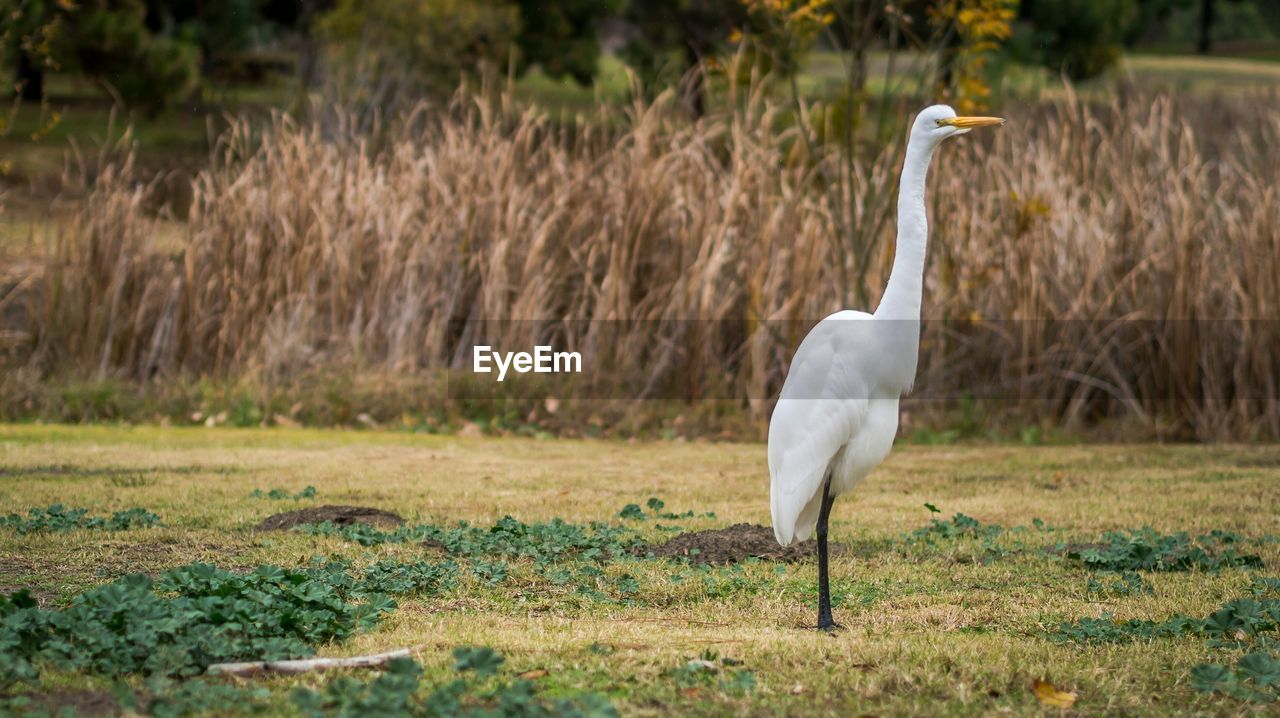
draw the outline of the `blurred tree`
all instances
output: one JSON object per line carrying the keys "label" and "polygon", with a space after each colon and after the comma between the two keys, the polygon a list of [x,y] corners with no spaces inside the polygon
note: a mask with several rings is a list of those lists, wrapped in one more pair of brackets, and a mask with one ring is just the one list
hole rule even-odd
{"label": "blurred tree", "polygon": [[392,94],[406,91],[442,95],[453,91],[461,74],[474,74],[503,67],[519,30],[519,8],[513,4],[499,0],[338,0],[334,8],[319,17],[317,27],[327,44],[336,67],[348,73],[361,100],[380,102]]}
{"label": "blurred tree", "polygon": [[600,52],[598,28],[601,21],[620,12],[626,0],[558,0],[554,2],[543,0],[519,0],[521,29],[518,41],[521,72],[531,64],[538,64],[551,77],[569,76],[582,85],[590,83],[597,70]]}
{"label": "blurred tree", "polygon": [[248,46],[255,31],[263,27],[265,20],[259,8],[258,0],[146,0],[146,25],[151,32],[169,36],[177,36],[196,44],[200,49],[202,68],[206,73],[224,66],[234,54],[242,51]]}
{"label": "blurred tree", "polygon": [[296,53],[296,72],[301,91],[295,99],[295,111],[305,111],[305,93],[315,85],[321,52],[315,30],[316,21],[325,13],[333,9],[336,0],[261,0],[261,10],[264,20],[269,23],[286,38],[286,42]]}
{"label": "blurred tree", "polygon": [[1202,53],[1212,51],[1214,43],[1238,41],[1272,42],[1280,32],[1280,3],[1273,0],[1230,0],[1226,2],[1206,2],[1202,0],[1138,0],[1139,18],[1126,37],[1126,44],[1131,46],[1140,43],[1158,43],[1170,45],[1191,45]]}
{"label": "blurred tree", "polygon": [[118,101],[126,105],[155,112],[193,91],[198,79],[195,48],[188,43],[162,35],[153,35],[145,26],[146,8],[141,0],[99,0],[91,4],[78,4],[72,0],[0,0],[0,31],[6,54],[14,56],[20,90],[25,99],[40,100],[43,96],[43,73],[51,68],[77,71],[97,81]]}
{"label": "blurred tree", "polygon": [[1115,63],[1119,57],[1122,44],[1138,16],[1137,0],[1023,0],[1021,16],[1027,21],[1024,31],[1016,34],[1013,49],[1025,61],[1037,61],[1056,71],[1062,71],[1075,80],[1087,79],[1098,75]]}
{"label": "blurred tree", "polygon": [[1195,0],[1138,0],[1138,18],[1130,27],[1125,39],[1125,45],[1132,45],[1140,41],[1153,39],[1160,34],[1174,11],[1190,7]]}
{"label": "blurred tree", "polygon": [[624,57],[648,89],[677,84],[683,78],[687,78],[685,89],[686,102],[692,114],[700,117],[705,111],[705,95],[702,75],[697,70],[704,59],[712,57],[727,41],[733,30],[743,27],[747,20],[747,9],[741,0],[630,0],[624,12],[624,18],[633,29],[633,35],[623,51]]}
{"label": "blurred tree", "polygon": [[1210,50],[1212,41],[1211,36],[1212,29],[1215,17],[1215,0],[1200,0],[1201,6],[1199,32],[1197,44],[1197,51],[1202,54],[1207,54]]}
{"label": "blurred tree", "polygon": [[39,101],[44,98],[44,76],[46,71],[57,69],[58,63],[53,51],[54,41],[62,30],[67,15],[75,9],[74,3],[49,0],[0,0],[0,48],[6,61],[15,67],[14,91],[22,100]]}
{"label": "blurred tree", "polygon": [[145,24],[146,9],[141,0],[100,0],[92,5],[83,5],[67,21],[66,30],[58,39],[56,54],[85,75],[99,82],[119,101],[128,106],[141,108],[153,114],[190,94],[198,85],[198,50],[192,43],[162,35],[151,35]]}
{"label": "blurred tree", "polygon": [[899,0],[832,0],[830,6],[837,19],[829,28],[828,35],[831,45],[848,53],[847,80],[847,93],[852,98],[863,94],[867,77],[866,56],[873,42],[881,41],[887,46],[891,54],[901,46],[908,23],[904,22],[909,16],[904,12],[904,6],[908,4]]}
{"label": "blurred tree", "polygon": [[989,60],[1013,34],[1012,24],[1017,15],[1018,0],[942,0],[929,12],[939,34],[947,38],[940,55],[939,96],[952,103],[961,114],[972,113],[986,109],[991,92],[992,79],[988,71]]}
{"label": "blurred tree", "polygon": [[836,21],[832,0],[741,0],[748,10],[746,25],[733,37],[751,41],[757,50],[768,56],[770,70],[783,77],[791,77],[798,71],[803,58],[812,47],[818,35]]}
{"label": "blurred tree", "polygon": [[[1256,42],[1274,42],[1280,31],[1280,27],[1271,27],[1264,11],[1267,5],[1245,0],[1233,0],[1177,9],[1173,14],[1168,25],[1168,40],[1175,43],[1194,42],[1197,51],[1203,54],[1212,51],[1215,44],[1221,42],[1251,41]],[[1280,19],[1280,2],[1272,10]]]}

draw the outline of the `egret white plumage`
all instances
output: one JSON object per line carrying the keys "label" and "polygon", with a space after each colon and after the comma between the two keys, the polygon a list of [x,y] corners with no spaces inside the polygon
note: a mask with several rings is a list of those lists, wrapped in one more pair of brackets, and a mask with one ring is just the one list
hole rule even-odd
{"label": "egret white plumage", "polygon": [[874,314],[847,310],[828,315],[809,332],[795,353],[769,426],[768,459],[771,478],[771,510],[775,536],[782,546],[807,539],[816,532],[819,575],[818,629],[838,629],[831,612],[828,578],[828,521],[834,499],[858,485],[889,453],[897,430],[899,399],[913,384],[918,358],[922,290],[928,230],[924,198],[927,174],[935,149],[946,139],[980,127],[1004,124],[1002,119],[990,117],[960,117],[946,105],[934,105],[921,111],[913,123],[907,145],[898,196],[895,257],[887,287]]}

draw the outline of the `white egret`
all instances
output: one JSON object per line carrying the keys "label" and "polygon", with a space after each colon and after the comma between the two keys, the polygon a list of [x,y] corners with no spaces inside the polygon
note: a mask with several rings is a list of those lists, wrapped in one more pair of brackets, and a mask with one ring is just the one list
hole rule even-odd
{"label": "white egret", "polygon": [[921,111],[911,127],[899,187],[895,257],[887,286],[875,314],[846,310],[827,316],[810,331],[796,351],[770,423],[768,443],[773,528],[779,544],[786,545],[809,538],[816,530],[819,576],[818,629],[840,628],[832,619],[828,579],[828,520],[834,498],[855,488],[889,453],[897,430],[899,398],[913,383],[918,357],[922,289],[928,231],[924,198],[927,174],[935,149],[946,139],[978,127],[1004,124],[1002,118],[960,117],[947,105],[934,105]]}

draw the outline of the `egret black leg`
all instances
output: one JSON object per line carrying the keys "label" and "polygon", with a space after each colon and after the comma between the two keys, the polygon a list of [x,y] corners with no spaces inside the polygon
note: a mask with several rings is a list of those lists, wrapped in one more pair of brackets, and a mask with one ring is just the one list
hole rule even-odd
{"label": "egret black leg", "polygon": [[830,632],[844,627],[833,621],[830,599],[828,568],[828,521],[834,498],[830,493],[830,482],[829,477],[823,488],[823,494],[816,529],[816,537],[818,558],[819,584],[818,629]]}

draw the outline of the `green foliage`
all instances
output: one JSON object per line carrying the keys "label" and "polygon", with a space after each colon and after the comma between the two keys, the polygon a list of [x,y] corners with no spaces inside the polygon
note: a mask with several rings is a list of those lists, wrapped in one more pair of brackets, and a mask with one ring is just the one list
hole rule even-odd
{"label": "green foliage", "polygon": [[[1005,531],[1004,527],[996,525],[984,525],[979,521],[962,513],[957,513],[949,520],[932,519],[929,525],[915,530],[909,535],[912,539],[926,542],[930,542],[936,539],[953,539],[963,537],[996,537]],[[926,504],[932,512],[937,512],[936,507]]]}
{"label": "green foliage", "polygon": [[625,506],[618,514],[619,518],[631,520],[646,520],[647,516],[638,504],[630,503]]}
{"label": "green foliage", "polygon": [[1198,691],[1204,692],[1221,693],[1244,700],[1263,702],[1273,702],[1280,699],[1280,657],[1270,651],[1256,651],[1245,655],[1238,660],[1233,668],[1218,664],[1199,664],[1191,670],[1191,685]]}
{"label": "green foliage", "polygon": [[1123,42],[1138,14],[1137,0],[1024,0],[1021,5],[1022,14],[1030,23],[1014,36],[1014,52],[1026,61],[1036,61],[1055,71],[1062,71],[1076,81],[1097,76],[1114,64],[1119,57]]}
{"label": "green foliage", "polygon": [[99,0],[95,2],[75,2],[67,0],[23,0],[19,2],[0,2],[0,44],[8,55],[24,54],[40,70],[73,70],[99,81],[114,97],[128,104],[154,113],[186,97],[197,88],[202,57],[207,66],[223,64],[231,54],[243,49],[263,23],[255,0],[190,3],[177,0]]}
{"label": "green foliage", "polygon": [[241,709],[254,710],[262,708],[262,703],[269,698],[271,692],[261,687],[245,687],[197,679],[178,681],[163,677],[153,677],[146,682],[147,696],[145,706],[137,705],[129,706],[133,711],[158,718],[180,718],[184,716],[197,715],[223,710],[229,705],[234,705]]}
{"label": "green foliage", "polygon": [[1103,534],[1101,546],[1072,547],[1064,545],[1059,547],[1068,558],[1080,561],[1085,567],[1094,570],[1117,572],[1146,571],[1216,571],[1229,567],[1257,568],[1264,564],[1257,554],[1240,554],[1232,547],[1240,539],[1230,533],[1218,531],[1192,539],[1184,532],[1173,534],[1162,534],[1148,527],[1136,530],[1111,531]]}
{"label": "green foliage", "polygon": [[305,688],[295,689],[292,700],[304,715],[317,717],[330,716],[401,716],[409,714],[409,707],[422,675],[422,670],[416,661],[406,658],[399,658],[389,662],[385,671],[373,680],[367,683],[350,676],[341,676],[329,682],[321,693],[317,693]]}
{"label": "green foliage", "polygon": [[31,508],[26,517],[16,514],[11,514],[0,520],[0,527],[12,528],[19,534],[38,532],[60,532],[76,530],[96,530],[119,531],[160,525],[160,516],[142,508],[134,508],[113,513],[110,518],[90,517],[86,508],[77,508],[67,509],[61,504],[53,504],[45,508]]}
{"label": "green foliage", "polygon": [[[59,6],[56,0],[26,0],[19,2],[7,0],[0,2],[0,59],[15,66],[16,70],[13,91],[24,100],[40,101],[44,99],[44,72],[59,69],[59,62],[54,53],[55,42],[64,31],[66,18],[69,8]],[[14,112],[0,116],[0,137],[8,133]]]}
{"label": "green foliage", "polygon": [[506,580],[508,573],[508,565],[502,561],[490,562],[477,560],[472,563],[472,572],[480,579],[490,585],[496,585]]}
{"label": "green foliage", "polygon": [[378,101],[378,88],[446,95],[454,90],[460,73],[474,73],[487,67],[492,71],[505,69],[507,50],[518,35],[520,25],[519,8],[501,0],[338,0],[335,6],[318,19],[319,34],[329,42],[331,59],[336,66],[348,72],[359,100]]}
{"label": "green foliage", "polygon": [[[1280,23],[1270,24],[1264,12],[1268,4],[1239,0],[1215,3],[1214,16],[1210,37],[1212,43],[1227,42],[1252,42],[1273,41],[1280,33]],[[1165,0],[1165,3],[1152,3],[1158,5],[1166,4],[1164,30],[1163,38],[1157,33],[1156,38],[1172,43],[1191,45],[1200,39],[1201,9],[1199,0]],[[1276,17],[1276,9],[1271,9],[1272,17]]]}
{"label": "green foliage", "polygon": [[42,611],[24,590],[0,601],[0,684],[34,679],[34,662],[45,659],[61,669],[113,676],[137,673],[165,676],[192,676],[214,663],[247,660],[277,660],[310,655],[314,646],[370,629],[397,604],[388,595],[438,591],[452,585],[458,569],[452,564],[382,562],[371,565],[362,575],[353,574],[343,562],[316,562],[304,570],[263,566],[248,574],[233,573],[205,564],[193,564],[169,571],[154,580],[144,574],[134,574],[81,594],[66,610]]}
{"label": "green foliage", "polygon": [[1118,573],[1105,572],[1097,577],[1089,577],[1086,589],[1089,595],[1112,595],[1123,596],[1149,594],[1153,592],[1151,586],[1143,579],[1141,575],[1133,571],[1126,571]]}
{"label": "green foliage", "polygon": [[544,72],[553,77],[569,76],[582,85],[588,84],[596,73],[600,51],[600,44],[597,32],[600,21],[621,11],[625,0],[558,0],[552,3],[541,0],[518,0],[520,12],[521,26],[518,42],[522,67],[535,63],[541,66]]}
{"label": "green foliage", "polygon": [[254,498],[267,498],[273,500],[291,499],[295,500],[316,498],[317,491],[314,486],[309,485],[302,490],[294,494],[290,494],[284,489],[276,488],[264,493],[261,489],[256,489],[249,495]]}
{"label": "green foliage", "polygon": [[[687,510],[682,513],[664,512],[665,502],[656,497],[650,497],[645,504],[653,518],[670,520],[692,518],[699,516],[692,510]],[[617,516],[624,519],[644,521],[650,518],[638,504],[631,503],[626,505]],[[715,518],[715,512],[705,512],[701,516],[707,518]]]}
{"label": "green foliage", "polygon": [[747,5],[740,0],[629,0],[623,17],[636,32],[622,53],[627,64],[635,70],[644,84],[651,88],[674,85],[680,80],[682,75],[702,59],[712,57],[723,47],[734,29],[743,27],[748,18]]}
{"label": "green foliage", "polygon": [[1280,583],[1275,579],[1255,579],[1250,588],[1251,597],[1232,599],[1202,619],[1181,615],[1174,615],[1162,621],[1135,619],[1116,621],[1108,613],[1097,619],[1087,618],[1061,624],[1056,632],[1049,635],[1052,640],[1084,644],[1098,644],[1119,643],[1135,640],[1146,641],[1190,635],[1200,636],[1210,641],[1211,645],[1234,647],[1250,645],[1280,629]]}
{"label": "green foliage", "polygon": [[818,35],[837,19],[831,0],[742,0],[747,8],[746,21],[732,37],[749,39],[751,48],[765,64],[767,70],[783,77],[792,77],[798,72],[802,59],[812,47]]}
{"label": "green foliage", "polygon": [[741,661],[727,657],[720,658],[714,651],[707,650],[698,658],[690,660],[672,669],[668,669],[665,673],[679,688],[686,689],[704,687],[714,689],[731,696],[749,696],[755,692],[757,683],[753,671],[734,667],[741,665]]}
{"label": "green foliage", "polygon": [[[1020,525],[1009,527],[996,524],[986,524],[962,513],[956,513],[951,519],[943,520],[931,518],[930,523],[903,536],[901,541],[905,546],[920,549],[935,549],[942,545],[970,543],[976,546],[977,552],[973,559],[985,562],[1005,558],[1026,548],[1021,536],[1031,531],[1042,532],[1053,532],[1061,530],[1050,526],[1038,518],[1033,518],[1031,526]],[[933,503],[925,503],[924,507],[932,514],[942,513]]]}
{"label": "green foliage", "polygon": [[451,561],[436,563],[421,560],[411,563],[404,563],[389,559],[372,564],[364,569],[362,590],[367,593],[382,593],[395,595],[426,594],[447,591],[455,585],[458,574],[458,565]]}
{"label": "green foliage", "polygon": [[473,671],[477,675],[482,677],[496,674],[503,664],[505,659],[488,647],[458,647],[453,650],[453,655],[455,659],[455,670],[460,672]]}
{"label": "green foliage", "polygon": [[110,0],[106,2],[81,5],[68,15],[65,32],[61,34],[55,55],[84,74],[105,84],[126,104],[155,113],[186,97],[197,88],[199,51],[193,44],[176,38],[152,34],[145,25],[146,9],[141,0]]}
{"label": "green foliage", "polygon": [[460,676],[436,688],[424,696],[419,690],[423,671],[415,660],[404,658],[391,661],[384,672],[368,683],[346,675],[333,680],[320,692],[298,687],[292,695],[294,703],[304,715],[314,718],[338,717],[343,718],[418,716],[472,718],[549,718],[554,715],[569,718],[615,718],[617,711],[606,698],[591,692],[569,697],[545,698],[533,682],[519,678],[510,680],[500,674],[506,660],[489,647],[463,647],[454,648],[455,669]]}
{"label": "green foliage", "polygon": [[560,588],[573,586],[573,596],[584,598],[593,602],[631,605],[635,603],[634,596],[640,592],[640,583],[632,574],[622,574],[611,581],[597,565],[590,563],[573,563],[567,565],[559,564],[552,566],[546,566],[538,570],[538,574],[552,587]]}
{"label": "green foliage", "polygon": [[184,0],[146,0],[149,26],[163,28],[169,33],[191,42],[199,47],[205,67],[219,67],[229,64],[233,55],[247,48],[256,35],[261,35],[265,29],[265,19],[259,11],[259,0],[222,0],[218,2],[191,2]]}
{"label": "green foliage", "polygon": [[538,565],[573,559],[604,561],[621,554],[640,540],[630,530],[596,522],[586,525],[572,524],[557,518],[550,521],[527,524],[507,515],[488,528],[472,526],[466,522],[460,522],[456,527],[448,528],[425,524],[385,531],[361,524],[339,527],[326,523],[302,527],[298,530],[320,535],[336,535],[365,546],[379,545],[384,543],[427,542],[439,545],[451,555],[465,558],[528,557]]}
{"label": "green foliage", "polygon": [[[1108,531],[1095,543],[1060,543],[1049,550],[1078,562],[1085,568],[1103,575],[1089,578],[1086,588],[1090,594],[1132,595],[1151,592],[1151,588],[1137,571],[1175,572],[1190,571],[1218,571],[1225,568],[1258,568],[1264,565],[1258,554],[1239,552],[1236,547],[1244,541],[1234,533],[1216,530],[1193,539],[1186,533],[1163,534],[1149,527],[1134,530]],[[983,522],[959,512],[949,520],[931,519],[929,525],[914,530],[904,537],[905,545],[931,547],[939,544],[967,540],[979,540],[983,560],[1002,558],[1025,547],[1021,540],[1010,540],[1011,535],[1029,531],[1027,526],[1004,527]],[[1035,518],[1030,528],[1040,532],[1060,531]],[[941,512],[933,504],[925,503],[931,514]]]}
{"label": "green foliage", "polygon": [[1083,618],[1074,622],[1064,622],[1049,637],[1054,641],[1082,644],[1102,644],[1123,643],[1135,640],[1146,641],[1198,633],[1204,622],[1187,616],[1175,616],[1163,621],[1132,619],[1125,621],[1116,621],[1109,612],[1098,618]]}

